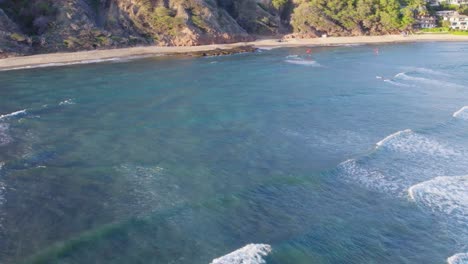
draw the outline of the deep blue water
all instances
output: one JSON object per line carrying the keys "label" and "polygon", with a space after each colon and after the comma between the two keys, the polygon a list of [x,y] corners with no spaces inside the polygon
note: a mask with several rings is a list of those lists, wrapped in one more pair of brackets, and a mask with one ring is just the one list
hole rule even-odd
{"label": "deep blue water", "polygon": [[[450,256],[468,251],[468,177],[468,127],[468,87],[468,43],[420,43],[412,44],[379,45],[379,55],[374,54],[374,45],[313,48],[312,55],[306,55],[306,48],[277,49],[248,54],[208,58],[149,58],[130,61],[0,72],[0,263],[207,263],[251,243],[271,245],[272,252],[263,258],[268,264],[375,263],[445,263]],[[233,253],[245,258],[243,250]]]}

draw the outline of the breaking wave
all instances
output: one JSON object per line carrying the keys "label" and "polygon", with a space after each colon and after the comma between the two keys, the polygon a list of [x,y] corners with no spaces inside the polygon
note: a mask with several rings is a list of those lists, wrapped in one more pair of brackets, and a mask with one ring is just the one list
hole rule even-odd
{"label": "breaking wave", "polygon": [[468,120],[468,106],[465,106],[463,107],[457,111],[453,113],[453,117],[456,118],[462,119],[464,120]]}
{"label": "breaking wave", "polygon": [[320,67],[321,65],[317,62],[312,60],[296,59],[289,59],[284,61],[291,64],[300,65],[309,66]]}
{"label": "breaking wave", "polygon": [[62,101],[58,104],[61,105],[71,105],[76,103],[72,100],[74,99],[68,99],[63,101]]}
{"label": "breaking wave", "polygon": [[287,55],[286,58],[285,62],[291,64],[309,66],[318,67],[322,66],[319,63],[313,60],[309,59],[305,59],[302,57],[298,55]]}
{"label": "breaking wave", "polygon": [[407,67],[407,70],[411,72],[415,72],[420,73],[433,75],[444,76],[449,77],[450,75],[446,73],[442,72],[427,68],[419,67]]}
{"label": "breaking wave", "polygon": [[376,148],[384,148],[389,150],[407,153],[422,153],[430,155],[434,155],[447,157],[451,156],[456,155],[456,151],[451,148],[440,143],[432,139],[414,132],[410,128],[405,130],[399,131],[388,136],[376,143]]}
{"label": "breaking wave", "polygon": [[265,263],[264,257],[270,253],[272,249],[270,245],[266,244],[249,244],[239,249],[219,258],[213,259],[210,264],[260,264]]}
{"label": "breaking wave", "polygon": [[434,212],[440,212],[449,215],[463,223],[468,224],[468,175],[466,176],[453,176],[449,177],[445,176],[438,177],[415,185],[409,188],[408,193],[411,199],[421,206],[429,208]]}
{"label": "breaking wave", "polygon": [[411,82],[420,83],[428,85],[448,86],[455,87],[463,87],[459,85],[454,83],[437,80],[426,78],[421,77],[417,77],[409,75],[405,72],[403,72],[396,74],[393,79],[397,79]]}
{"label": "breaking wave", "polygon": [[447,261],[448,264],[468,264],[468,253],[460,253],[455,255],[454,255],[448,258]]}
{"label": "breaking wave", "polygon": [[0,120],[2,120],[13,117],[22,115],[26,114],[26,109],[24,109],[22,110],[13,112],[8,114],[0,115]]}

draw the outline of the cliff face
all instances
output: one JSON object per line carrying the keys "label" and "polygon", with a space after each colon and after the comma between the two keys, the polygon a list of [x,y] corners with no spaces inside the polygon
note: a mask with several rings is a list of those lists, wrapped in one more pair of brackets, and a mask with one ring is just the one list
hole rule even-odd
{"label": "cliff face", "polygon": [[0,57],[34,53],[84,50],[142,45],[180,46],[238,42],[251,40],[258,35],[270,35],[295,33],[299,36],[313,37],[325,34],[336,36],[380,34],[395,33],[401,30],[411,29],[417,15],[425,12],[425,0],[364,0],[354,1],[332,0],[21,0],[0,0]]}
{"label": "cliff face", "polygon": [[187,0],[34,0],[26,1],[0,0],[0,51],[3,56],[22,54],[33,52],[45,52],[86,50],[100,48],[125,47],[139,45],[181,46],[236,42],[252,40],[254,35],[277,34],[281,28],[280,16],[269,0]]}

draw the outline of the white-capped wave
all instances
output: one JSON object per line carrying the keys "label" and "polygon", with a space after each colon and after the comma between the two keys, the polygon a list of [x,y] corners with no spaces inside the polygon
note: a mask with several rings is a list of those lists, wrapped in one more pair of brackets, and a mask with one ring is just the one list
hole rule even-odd
{"label": "white-capped wave", "polygon": [[321,65],[317,62],[313,60],[297,59],[288,59],[284,61],[291,64],[292,64],[308,66],[320,67]]}
{"label": "white-capped wave", "polygon": [[68,99],[63,101],[62,101],[58,104],[61,105],[71,105],[76,103],[72,100],[74,99]]}
{"label": "white-capped wave", "polygon": [[414,185],[407,190],[410,198],[420,205],[429,208],[435,212],[440,212],[451,216],[463,223],[468,224],[468,176],[442,176]]}
{"label": "white-capped wave", "polygon": [[465,120],[468,120],[468,106],[463,106],[462,108],[457,111],[453,113],[453,117]]}
{"label": "white-capped wave", "polygon": [[270,253],[272,249],[270,245],[266,244],[249,244],[239,249],[219,258],[214,259],[210,264],[260,264],[265,263],[264,257]]}
{"label": "white-capped wave", "polygon": [[262,46],[258,47],[258,49],[263,50],[272,50],[280,47],[278,46]]}
{"label": "white-capped wave", "polygon": [[16,111],[8,114],[0,115],[0,120],[2,120],[13,117],[26,114],[26,109],[24,109],[22,110]]}
{"label": "white-capped wave", "polygon": [[451,76],[448,74],[443,72],[437,71],[433,69],[421,67],[407,67],[406,69],[409,71],[411,71],[426,74],[442,76]]}
{"label": "white-capped wave", "polygon": [[394,81],[390,79],[384,79],[383,81],[392,85],[397,86],[403,87],[407,87],[411,86],[411,85],[398,82]]}
{"label": "white-capped wave", "polygon": [[447,157],[452,156],[458,153],[453,149],[440,143],[435,140],[430,138],[423,135],[418,134],[414,132],[410,129],[400,131],[396,132],[386,137],[380,141],[376,143],[376,148],[383,148],[394,151],[408,153],[421,153],[430,155],[434,155]]}
{"label": "white-capped wave", "polygon": [[468,264],[468,253],[458,253],[448,258],[447,261],[448,264]]}
{"label": "white-capped wave", "polygon": [[432,79],[420,77],[417,77],[409,75],[405,72],[403,72],[396,74],[393,79],[398,79],[411,82],[420,83],[428,85],[448,86],[455,87],[463,87],[459,85],[454,83],[443,81]]}

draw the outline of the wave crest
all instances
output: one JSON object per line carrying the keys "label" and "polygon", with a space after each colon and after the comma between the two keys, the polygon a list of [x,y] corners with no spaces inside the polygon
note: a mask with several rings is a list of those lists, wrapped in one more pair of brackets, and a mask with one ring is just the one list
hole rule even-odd
{"label": "wave crest", "polygon": [[383,148],[393,151],[407,153],[415,153],[431,155],[447,157],[451,156],[456,155],[456,151],[451,148],[440,143],[432,139],[414,132],[410,129],[400,131],[396,132],[386,137],[380,141],[376,143],[376,149]]}
{"label": "wave crest", "polygon": [[468,223],[468,175],[464,176],[442,176],[414,185],[407,190],[410,198],[420,205],[429,208],[435,212],[440,212],[452,216],[462,222]]}
{"label": "wave crest", "polygon": [[468,253],[458,253],[448,258],[447,261],[448,264],[468,264]]}
{"label": "wave crest", "polygon": [[21,115],[26,114],[26,109],[21,110],[17,111],[16,111],[8,114],[0,115],[0,120],[2,120],[13,117]]}
{"label": "wave crest", "polygon": [[456,118],[462,119],[464,120],[468,120],[468,106],[464,106],[458,110],[457,111],[453,113],[453,117]]}
{"label": "wave crest", "polygon": [[214,259],[210,264],[260,264],[265,263],[264,257],[270,253],[272,249],[270,245],[266,244],[249,244],[241,248],[236,250],[226,255],[219,258]]}

